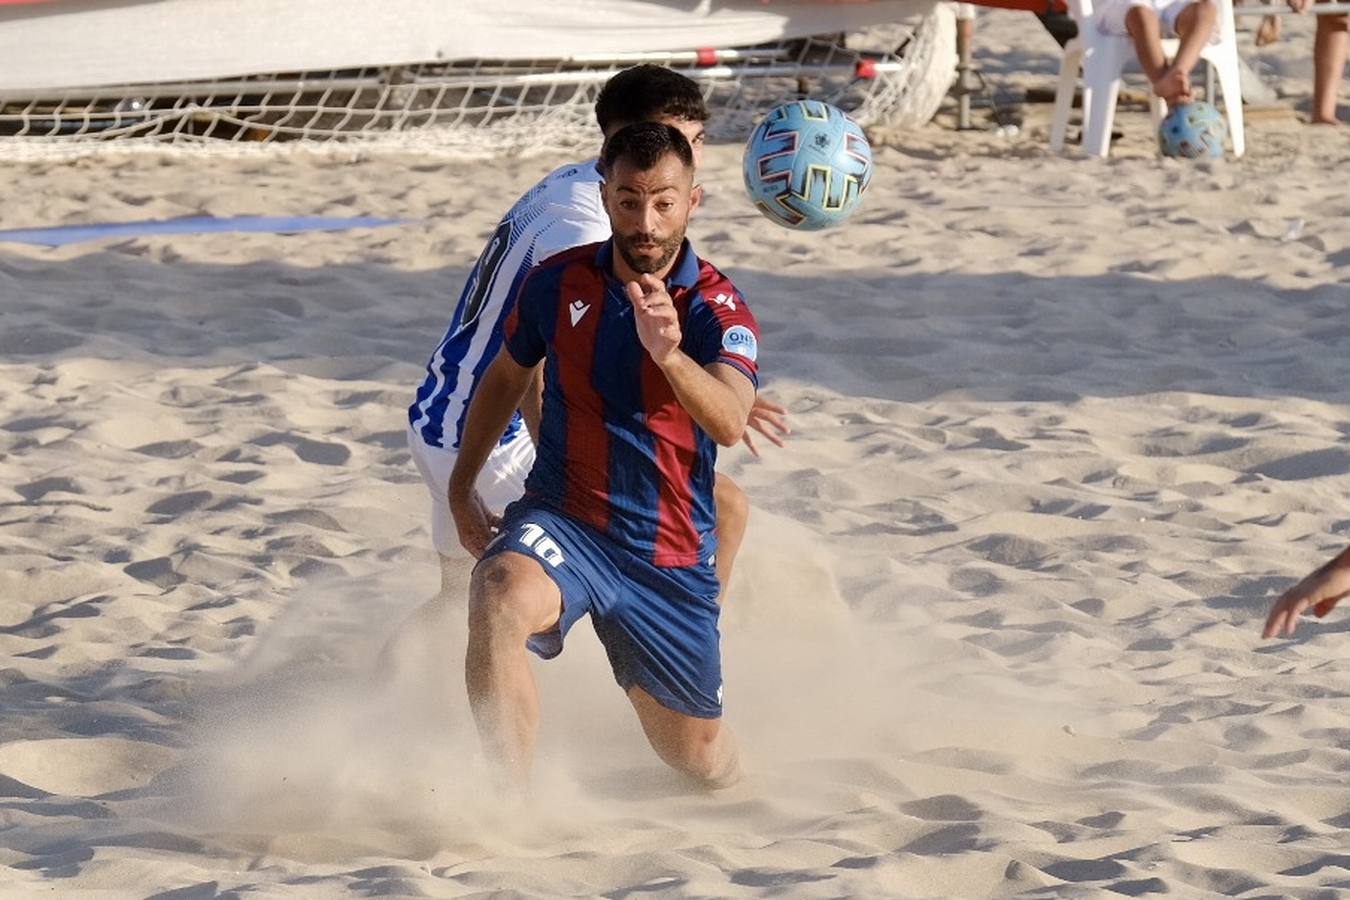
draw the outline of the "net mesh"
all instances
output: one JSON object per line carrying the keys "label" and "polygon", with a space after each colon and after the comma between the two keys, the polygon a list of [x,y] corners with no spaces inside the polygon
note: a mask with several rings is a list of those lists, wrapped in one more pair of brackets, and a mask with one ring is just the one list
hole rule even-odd
{"label": "net mesh", "polygon": [[0,153],[24,155],[91,149],[103,144],[237,147],[295,141],[432,147],[466,155],[501,156],[590,148],[594,143],[593,105],[601,85],[620,68],[640,61],[667,65],[699,81],[714,115],[708,130],[711,139],[743,139],[768,108],[800,95],[826,100],[850,112],[864,126],[910,127],[930,120],[951,83],[955,68],[954,17],[948,5],[940,4],[906,21],[857,32],[803,38],[731,50],[534,61],[473,60],[335,71],[276,73],[223,80],[112,86],[65,91],[58,95],[0,96]]}

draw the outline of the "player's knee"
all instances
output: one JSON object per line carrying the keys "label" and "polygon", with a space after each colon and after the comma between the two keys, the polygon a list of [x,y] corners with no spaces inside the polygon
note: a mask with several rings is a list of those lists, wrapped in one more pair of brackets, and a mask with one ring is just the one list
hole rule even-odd
{"label": "player's knee", "polygon": [[674,739],[654,744],[659,756],[671,767],[707,787],[723,787],[733,781],[740,770],[733,759],[729,766],[727,758],[727,748],[721,738],[718,723],[714,721],[700,721],[696,726],[680,729],[678,735],[670,735]]}
{"label": "player's knee", "polygon": [[1133,6],[1126,13],[1124,20],[1127,31],[1130,35],[1135,35],[1151,20],[1156,21],[1156,15],[1152,10],[1145,7]]}
{"label": "player's knee", "polygon": [[750,507],[748,497],[744,491],[730,479],[719,475],[715,482],[715,498],[719,531],[724,532],[744,529],[748,519]]}
{"label": "player's knee", "polygon": [[714,789],[728,787],[739,779],[740,771],[734,748],[729,742],[729,736],[725,741],[717,730],[701,733],[683,746],[681,763],[675,766],[705,787]]}
{"label": "player's knee", "polygon": [[699,735],[682,747],[682,761],[684,772],[699,780],[706,782],[715,774],[717,741],[715,736]]}
{"label": "player's knee", "polygon": [[1188,6],[1184,12],[1190,16],[1189,28],[1205,27],[1213,24],[1217,17],[1217,10],[1214,3],[1209,0],[1198,0]]}

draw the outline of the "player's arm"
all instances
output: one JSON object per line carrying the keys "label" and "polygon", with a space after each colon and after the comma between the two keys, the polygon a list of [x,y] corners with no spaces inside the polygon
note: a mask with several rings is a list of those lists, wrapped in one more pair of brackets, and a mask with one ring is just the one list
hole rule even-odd
{"label": "player's arm", "polygon": [[1350,547],[1313,572],[1277,599],[1268,616],[1263,632],[1263,638],[1275,637],[1282,634],[1293,635],[1299,618],[1309,607],[1318,618],[1324,616],[1332,610],[1340,600],[1350,594]]}
{"label": "player's arm", "polygon": [[679,348],[682,334],[676,310],[662,282],[644,273],[639,281],[627,284],[628,295],[634,307],[635,321],[640,341],[672,387],[678,401],[702,429],[722,446],[733,446],[744,434],[756,390],[751,380],[728,364],[717,362],[701,365]]}
{"label": "player's arm", "polygon": [[730,447],[743,437],[755,395],[754,385],[744,374],[727,364],[717,362],[702,366],[683,352],[677,349],[657,364],[670,384],[678,401],[700,427],[720,445]]}
{"label": "player's arm", "polygon": [[775,445],[780,447],[784,447],[784,437],[792,432],[786,421],[787,408],[756,393],[749,415],[748,426],[743,435],[742,440],[751,454],[759,458],[759,450],[750,430],[757,431]]}
{"label": "player's arm", "polygon": [[492,537],[492,527],[475,487],[477,478],[493,449],[497,445],[530,384],[535,369],[518,364],[504,346],[484,374],[476,389],[468,411],[455,464],[450,475],[447,497],[461,543],[471,555],[480,559]]}
{"label": "player's arm", "polygon": [[475,388],[466,417],[456,461],[449,480],[447,498],[461,544],[476,558],[480,558],[493,537],[494,513],[486,509],[475,487],[478,476],[526,394],[535,370],[545,355],[545,346],[536,325],[535,301],[546,302],[548,297],[536,298],[530,290],[532,279],[528,274],[520,283],[502,330],[503,345]]}

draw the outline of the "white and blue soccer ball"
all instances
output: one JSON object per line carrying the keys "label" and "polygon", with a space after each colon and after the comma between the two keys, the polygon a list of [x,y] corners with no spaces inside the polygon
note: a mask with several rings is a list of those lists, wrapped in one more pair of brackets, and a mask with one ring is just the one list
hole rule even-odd
{"label": "white and blue soccer ball", "polygon": [[798,230],[818,230],[842,224],[858,207],[874,172],[870,146],[860,126],[844,112],[827,103],[807,99],[785,103],[769,111],[749,138],[743,158],[743,172],[746,191],[761,213],[779,225]]}
{"label": "white and blue soccer ball", "polygon": [[1161,151],[1165,156],[1196,159],[1203,158],[1221,158],[1224,154],[1224,146],[1227,130],[1224,118],[1212,104],[1202,101],[1174,105],[1159,125],[1159,140]]}

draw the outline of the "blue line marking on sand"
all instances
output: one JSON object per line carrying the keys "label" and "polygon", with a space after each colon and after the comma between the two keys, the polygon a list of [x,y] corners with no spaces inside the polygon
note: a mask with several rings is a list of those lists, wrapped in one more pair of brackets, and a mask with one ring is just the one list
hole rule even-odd
{"label": "blue line marking on sand", "polygon": [[260,232],[286,234],[314,231],[329,231],[359,228],[371,228],[407,224],[412,220],[371,217],[321,217],[311,216],[289,217],[255,216],[216,217],[211,216],[192,216],[173,219],[24,229],[0,230],[0,242],[17,242],[53,247],[113,237],[129,237],[162,234],[179,234],[229,232]]}

